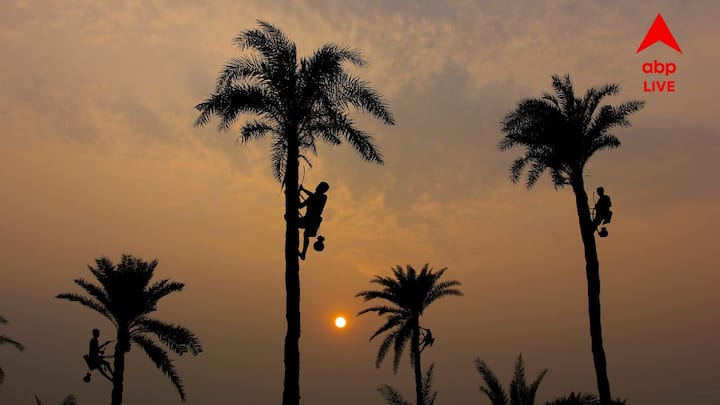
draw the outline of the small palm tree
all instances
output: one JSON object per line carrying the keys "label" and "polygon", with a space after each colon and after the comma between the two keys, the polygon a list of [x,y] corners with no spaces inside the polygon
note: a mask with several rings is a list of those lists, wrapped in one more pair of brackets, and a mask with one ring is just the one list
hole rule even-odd
{"label": "small palm tree", "polygon": [[[75,396],[71,394],[66,397],[61,404],[62,405],[76,405],[78,404],[77,400]],[[42,405],[42,403],[38,397],[37,394],[35,397],[37,405]]]}
{"label": "small palm tree", "polygon": [[[24,351],[24,346],[15,340],[9,337],[4,335],[0,335],[0,345],[10,345],[14,347],[19,351]],[[4,370],[0,366],[0,384],[2,384],[4,380],[5,375]],[[8,322],[4,317],[0,315],[0,324],[5,324]]]}
{"label": "small palm tree", "polygon": [[340,145],[343,140],[350,144],[364,160],[382,164],[383,159],[370,134],[359,129],[347,113],[350,106],[371,114],[387,124],[394,124],[394,119],[380,95],[365,82],[349,74],[343,67],[346,62],[362,68],[366,63],[358,51],[328,43],[315,51],[311,56],[298,59],[295,44],[278,28],[266,22],[258,21],[260,28],[243,32],[233,40],[241,50],[251,50],[249,54],[229,61],[219,75],[214,94],[195,107],[201,112],[194,125],[203,127],[214,117],[219,118],[218,130],[226,131],[234,125],[241,114],[250,114],[257,117],[244,122],[239,139],[244,143],[271,137],[271,162],[274,175],[285,187],[285,267],[287,332],[284,345],[284,360],[285,368],[283,398],[283,405],[298,405],[300,398],[300,363],[299,342],[301,330],[300,307],[299,249],[298,215],[300,194],[298,187],[300,158],[308,162],[308,153],[316,154],[318,140],[333,145]]}
{"label": "small palm tree", "polygon": [[[422,381],[422,389],[423,403],[426,405],[434,405],[438,393],[432,389],[432,381],[434,366],[432,363],[431,365]],[[388,385],[383,385],[377,389],[388,405],[413,405],[410,401],[405,400],[401,393],[394,388]]]}
{"label": "small palm tree", "polygon": [[179,355],[189,352],[195,356],[203,350],[197,337],[189,330],[181,326],[154,319],[146,316],[157,309],[158,301],[169,294],[184,289],[184,284],[164,279],[150,285],[158,260],[147,262],[130,255],[123,255],[120,262],[116,265],[106,257],[96,258],[96,267],[88,266],[91,272],[100,285],[94,284],[83,279],[76,279],[75,283],[85,290],[89,296],[71,293],[58,294],[57,298],[77,302],[101,314],[111,322],[116,330],[116,343],[114,349],[114,369],[113,374],[112,405],[120,405],[122,402],[125,365],[125,356],[129,351],[132,343],[138,345],[161,371],[168,377],[176,388],[182,401],[186,398],[183,383],[166,351],[156,343],[152,336],[173,352]]}
{"label": "small palm tree", "polygon": [[475,359],[476,368],[486,384],[480,387],[481,392],[485,393],[490,400],[492,405],[534,405],[535,401],[535,397],[540,384],[548,370],[544,369],[528,387],[525,377],[525,370],[521,354],[515,364],[513,380],[510,385],[510,391],[509,396],[503,389],[497,377],[485,362],[479,358]]}
{"label": "small palm tree", "polygon": [[595,395],[590,393],[576,393],[572,392],[569,395],[555,399],[556,400],[546,402],[545,405],[599,405],[599,401]]}
{"label": "small palm tree", "polygon": [[[569,395],[555,399],[556,400],[546,402],[545,405],[600,405],[600,401],[594,394],[588,393],[576,393],[572,392]],[[611,402],[614,405],[628,405],[627,400],[619,399],[619,398]]]}
{"label": "small palm tree", "polygon": [[591,344],[599,396],[603,405],[610,405],[611,398],[606,359],[602,341],[599,264],[595,238],[596,227],[591,216],[584,180],[584,170],[591,157],[598,151],[620,147],[620,141],[610,131],[616,127],[629,127],[628,116],[644,107],[644,102],[634,100],[615,106],[605,105],[598,109],[599,104],[604,97],[617,94],[620,86],[613,84],[587,90],[584,98],[576,98],[570,76],[561,77],[554,75],[552,85],[556,94],[545,93],[542,97],[522,100],[515,110],[506,115],[502,123],[502,130],[506,136],[499,142],[499,149],[503,151],[519,146],[525,148],[525,154],[515,160],[510,169],[510,178],[515,183],[519,181],[524,171],[528,167],[526,185],[530,189],[544,172],[548,170],[556,189],[569,185],[574,193],[585,257]]}
{"label": "small palm tree", "polygon": [[[375,276],[370,282],[381,286],[381,290],[369,290],[358,293],[356,297],[362,297],[365,302],[376,299],[387,301],[382,305],[369,307],[359,312],[358,315],[375,312],[380,316],[387,315],[386,322],[371,336],[370,340],[383,333],[388,332],[378,351],[375,367],[379,367],[392,344],[394,351],[393,369],[396,373],[405,344],[410,341],[411,354],[410,359],[414,370],[416,390],[416,405],[425,405],[423,391],[423,385],[421,371],[421,352],[425,345],[421,349],[421,330],[428,330],[420,326],[420,318],[426,308],[432,303],[441,298],[452,295],[459,296],[463,295],[461,291],[452,287],[462,285],[457,280],[438,281],[447,269],[445,268],[435,272],[425,264],[419,273],[408,264],[406,271],[400,266],[396,266],[393,270],[393,277],[387,277]],[[427,333],[424,340],[426,344],[430,344],[434,340]]]}

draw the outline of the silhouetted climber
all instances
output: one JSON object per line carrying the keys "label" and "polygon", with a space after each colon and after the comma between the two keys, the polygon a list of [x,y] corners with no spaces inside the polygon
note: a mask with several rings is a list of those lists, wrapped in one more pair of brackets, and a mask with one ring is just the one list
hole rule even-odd
{"label": "silhouetted climber", "polygon": [[422,352],[425,348],[433,345],[435,339],[434,339],[430,330],[431,329],[423,328],[421,326],[423,338],[422,342],[420,342],[421,347],[420,351]]}
{"label": "silhouetted climber", "polygon": [[93,329],[92,334],[93,336],[89,343],[89,350],[88,354],[83,356],[90,370],[83,379],[86,382],[90,382],[91,378],[91,372],[96,369],[106,378],[111,381],[113,372],[109,363],[104,358],[112,356],[104,356],[104,347],[113,341],[111,339],[100,345],[98,339],[100,335],[100,331],[97,329]]}
{"label": "silhouetted climber", "polygon": [[[317,236],[318,229],[322,220],[322,213],[328,198],[325,194],[329,189],[329,184],[323,181],[318,184],[314,193],[306,189],[300,184],[300,191],[307,193],[307,198],[300,202],[299,208],[306,207],[306,211],[304,216],[300,217],[299,222],[299,228],[304,229],[303,242],[303,247],[299,255],[302,260],[305,259],[309,243],[309,238]],[[318,241],[314,244],[315,250],[322,251],[324,248],[323,242],[324,237],[318,235]]]}
{"label": "silhouetted climber", "polygon": [[[598,200],[595,205],[594,210],[595,215],[593,219],[593,224],[596,231],[597,227],[602,224],[607,224],[611,222],[612,215],[612,211],[609,209],[612,205],[610,198],[605,193],[603,187],[598,187],[597,192],[599,196]],[[602,227],[598,235],[605,238],[608,234],[606,227]]]}

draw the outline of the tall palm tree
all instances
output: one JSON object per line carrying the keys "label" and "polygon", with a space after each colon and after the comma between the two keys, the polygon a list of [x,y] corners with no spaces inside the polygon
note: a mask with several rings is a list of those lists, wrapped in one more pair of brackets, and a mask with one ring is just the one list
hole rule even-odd
{"label": "tall palm tree", "polygon": [[514,375],[510,385],[510,389],[509,396],[503,388],[495,374],[484,361],[479,358],[475,359],[476,368],[486,384],[480,387],[480,391],[486,394],[490,400],[492,405],[535,405],[535,397],[540,384],[548,370],[544,369],[528,387],[525,376],[525,370],[522,358],[520,354],[514,368]]}
{"label": "tall palm tree", "polygon": [[602,405],[610,405],[611,398],[605,353],[602,343],[599,264],[595,238],[595,232],[584,183],[584,168],[595,152],[620,146],[620,141],[611,132],[612,128],[629,126],[628,116],[644,107],[644,102],[635,100],[623,103],[617,106],[605,105],[598,109],[599,104],[604,97],[617,94],[620,86],[613,84],[588,89],[583,98],[576,98],[570,76],[560,77],[554,74],[552,82],[555,95],[545,93],[542,97],[522,100],[513,111],[506,115],[502,123],[502,131],[506,134],[499,144],[501,152],[519,145],[525,148],[525,154],[514,161],[510,169],[510,178],[516,184],[527,167],[526,187],[531,188],[545,171],[549,172],[556,189],[569,185],[574,193],[585,257],[591,342],[598,389]]}
{"label": "tall palm tree", "polygon": [[[9,337],[4,335],[0,335],[0,346],[5,345],[10,345],[14,347],[19,351],[24,351],[24,346],[20,343],[13,339]],[[4,380],[5,375],[4,370],[0,366],[0,384],[2,384]],[[0,315],[0,324],[5,324],[8,322],[4,317]]]}
{"label": "tall palm tree", "polygon": [[370,340],[383,333],[389,331],[378,351],[375,367],[379,367],[392,344],[394,352],[393,368],[396,373],[403,350],[409,339],[411,352],[410,360],[414,370],[416,393],[416,405],[425,405],[423,391],[423,385],[421,371],[421,330],[428,331],[420,326],[420,318],[430,304],[441,298],[452,295],[459,296],[463,295],[461,291],[452,287],[462,285],[459,281],[454,280],[446,281],[438,281],[447,269],[443,268],[436,272],[425,264],[419,273],[408,264],[406,271],[400,266],[394,267],[392,277],[375,276],[370,282],[381,286],[381,290],[369,290],[358,293],[356,297],[362,297],[365,302],[376,299],[385,300],[383,304],[367,308],[359,312],[358,315],[374,312],[379,316],[387,315],[385,324],[375,331]]}
{"label": "tall palm tree", "polygon": [[110,259],[103,257],[96,259],[96,267],[87,266],[100,285],[81,279],[74,280],[89,296],[71,293],[58,294],[57,298],[77,302],[101,314],[111,322],[116,330],[116,342],[113,355],[112,396],[112,405],[121,405],[124,386],[125,356],[129,351],[132,343],[138,345],[161,371],[168,377],[176,388],[182,401],[186,398],[183,383],[174,366],[166,350],[159,346],[153,337],[173,352],[179,355],[189,352],[195,356],[203,350],[197,337],[189,330],[182,326],[154,319],[146,316],[157,309],[158,301],[169,294],[184,289],[184,284],[165,279],[151,283],[158,260],[147,262],[130,255],[124,255],[116,266]]}
{"label": "tall palm tree", "polygon": [[194,125],[205,126],[214,116],[219,119],[218,130],[223,131],[230,129],[243,112],[256,116],[244,122],[239,139],[244,143],[270,136],[272,145],[271,162],[274,175],[285,189],[285,271],[287,332],[284,345],[284,360],[285,368],[283,398],[283,405],[299,404],[300,397],[299,376],[300,363],[299,340],[301,331],[300,300],[298,212],[299,208],[298,167],[301,158],[308,162],[308,152],[315,154],[318,140],[337,146],[345,140],[367,161],[382,164],[382,157],[369,134],[357,128],[354,122],[347,114],[349,105],[371,114],[387,124],[394,124],[394,119],[380,95],[365,82],[347,73],[343,65],[348,62],[356,66],[363,66],[367,63],[356,50],[331,44],[323,45],[310,56],[298,59],[295,44],[278,28],[266,22],[258,21],[259,28],[242,32],[233,41],[239,48],[250,52],[238,58],[231,59],[220,72],[214,93],[195,107],[201,112]]}

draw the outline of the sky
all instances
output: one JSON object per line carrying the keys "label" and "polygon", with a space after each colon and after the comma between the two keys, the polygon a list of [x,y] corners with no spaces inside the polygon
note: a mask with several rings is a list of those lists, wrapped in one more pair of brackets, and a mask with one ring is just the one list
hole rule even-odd
{"label": "sky", "polygon": [[[176,359],[191,404],[278,404],[282,394],[284,321],[283,194],[271,171],[268,143],[237,144],[237,128],[220,134],[215,127],[193,128],[197,105],[213,91],[216,75],[227,60],[241,54],[231,40],[261,19],[281,27],[305,56],[327,42],[353,46],[370,62],[366,68],[351,70],[382,93],[398,123],[392,127],[353,112],[362,126],[373,135],[387,162],[381,166],[364,162],[347,146],[321,146],[303,176],[306,187],[326,180],[331,187],[320,233],[326,237],[325,252],[311,252],[301,266],[302,301],[301,388],[303,404],[383,404],[376,387],[388,383],[412,398],[413,377],[407,356],[393,375],[390,358],[377,370],[374,361],[379,342],[367,340],[383,321],[374,315],[355,316],[365,305],[355,294],[370,287],[373,275],[388,275],[393,266],[448,268],[444,278],[461,281],[464,295],[435,302],[423,315],[422,324],[432,330],[437,342],[423,353],[423,365],[434,364],[439,405],[487,404],[473,360],[483,358],[506,385],[521,352],[530,378],[549,369],[538,393],[538,403],[577,391],[596,392],[589,337],[583,253],[572,191],[554,189],[546,176],[531,191],[508,180],[508,166],[523,151],[498,152],[501,119],[522,99],[551,91],[551,75],[569,73],[580,95],[589,87],[617,82],[622,91],[606,103],[646,100],[645,109],[631,116],[632,127],[615,130],[622,147],[595,155],[585,170],[588,191],[603,184],[614,205],[609,237],[598,241],[602,286],[602,321],[612,393],[637,405],[712,404],[720,394],[717,260],[714,253],[719,225],[720,126],[717,119],[719,4],[713,1],[376,1],[89,1],[8,1],[0,2],[0,166],[0,313],[10,321],[0,331],[24,343],[26,352],[0,346],[0,362],[7,376],[0,390],[0,404],[29,404],[36,394],[47,403],[56,403],[72,392],[83,405],[109,402],[111,385],[99,377],[84,385],[84,355],[92,327],[101,328],[103,338],[112,338],[111,323],[85,307],[53,298],[61,292],[81,292],[72,280],[92,277],[87,267],[102,255],[118,261],[123,252],[160,261],[155,276],[185,283],[185,289],[162,300],[155,316],[188,327],[201,339],[205,352]],[[125,404],[179,404],[173,384],[136,348],[127,355]],[[682,50],[682,55],[659,42],[641,53],[634,53],[657,14],[661,12]],[[641,64],[656,61],[676,63],[673,76],[643,74]],[[675,93],[644,93],[644,80],[675,80]],[[349,326],[339,331],[331,322],[337,314],[348,316]]]}

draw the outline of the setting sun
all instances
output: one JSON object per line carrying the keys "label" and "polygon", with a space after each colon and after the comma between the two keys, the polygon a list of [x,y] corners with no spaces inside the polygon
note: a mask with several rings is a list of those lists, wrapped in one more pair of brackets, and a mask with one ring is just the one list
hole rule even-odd
{"label": "setting sun", "polygon": [[334,322],[336,327],[339,328],[343,328],[347,325],[347,321],[345,317],[340,316],[336,318]]}

